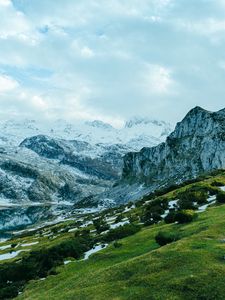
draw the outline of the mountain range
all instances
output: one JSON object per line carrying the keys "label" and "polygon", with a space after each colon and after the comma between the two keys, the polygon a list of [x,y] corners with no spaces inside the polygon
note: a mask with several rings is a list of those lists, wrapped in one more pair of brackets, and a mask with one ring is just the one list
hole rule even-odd
{"label": "mountain range", "polygon": [[125,155],[121,180],[117,184],[114,188],[108,191],[102,197],[105,201],[113,199],[116,203],[125,203],[129,201],[134,201],[149,193],[157,189],[163,188],[174,184],[178,184],[186,180],[195,178],[200,175],[210,171],[225,168],[225,109],[215,112],[211,112],[199,107],[195,107],[186,115],[182,121],[177,123],[174,131],[167,137],[166,141],[154,147],[143,147],[140,151],[130,152]]}
{"label": "mountain range", "polygon": [[[31,120],[9,121],[0,123],[0,221],[0,229],[28,225],[43,219],[47,219],[72,210],[74,204],[78,202],[85,206],[86,201],[110,189],[114,183],[120,179],[122,172],[123,156],[130,151],[137,151],[147,144],[156,145],[165,139],[167,133],[171,131],[171,126],[165,122],[148,119],[134,118],[126,123],[122,129],[117,129],[108,124],[98,121],[70,124],[62,120],[47,124]],[[101,202],[102,207],[111,205],[109,200],[105,203]]]}
{"label": "mountain range", "polygon": [[122,129],[117,129],[101,121],[86,122],[82,124],[71,125],[61,120],[54,123],[55,127],[33,121],[7,122],[1,124],[0,175],[0,229],[14,227],[16,218],[16,225],[22,226],[32,224],[37,221],[54,217],[68,216],[77,209],[94,207],[98,209],[137,200],[159,189],[184,182],[186,180],[193,179],[206,172],[225,168],[225,109],[215,112],[211,112],[195,106],[176,126],[173,133],[170,125],[164,122],[143,118],[134,118],[126,123]]}

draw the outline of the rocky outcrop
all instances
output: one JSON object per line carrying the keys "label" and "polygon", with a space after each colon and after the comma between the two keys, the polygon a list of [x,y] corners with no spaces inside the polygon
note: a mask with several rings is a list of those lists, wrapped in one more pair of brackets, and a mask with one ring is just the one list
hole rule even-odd
{"label": "rocky outcrop", "polygon": [[225,109],[215,112],[210,112],[199,107],[194,107],[181,122],[177,123],[175,130],[168,137],[165,142],[155,147],[149,148],[144,148],[139,152],[132,152],[125,155],[123,173],[123,182],[135,183],[134,182],[144,183],[153,188],[157,186],[181,182],[187,179],[195,177],[202,173],[217,169],[225,168]]}

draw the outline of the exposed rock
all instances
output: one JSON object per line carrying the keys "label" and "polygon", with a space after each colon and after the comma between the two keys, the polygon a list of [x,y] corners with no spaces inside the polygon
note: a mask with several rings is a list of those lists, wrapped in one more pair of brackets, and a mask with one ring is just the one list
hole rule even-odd
{"label": "exposed rock", "polygon": [[123,177],[123,181],[145,183],[153,188],[160,185],[184,181],[186,179],[193,178],[204,172],[225,168],[225,109],[218,112],[210,112],[198,107],[194,107],[186,116],[182,121],[177,124],[175,130],[168,137],[165,142],[155,147],[149,148],[144,148],[139,152],[134,152],[126,154],[124,160]]}

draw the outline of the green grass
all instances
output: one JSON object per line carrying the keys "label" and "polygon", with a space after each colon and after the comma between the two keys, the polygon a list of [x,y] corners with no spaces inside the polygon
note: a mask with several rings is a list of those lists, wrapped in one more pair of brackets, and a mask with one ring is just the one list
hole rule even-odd
{"label": "green grass", "polygon": [[[53,300],[58,299],[70,300],[100,299],[188,299],[225,299],[225,286],[224,282],[225,274],[225,245],[222,241],[225,237],[225,205],[210,208],[205,213],[201,213],[196,221],[186,225],[167,224],[163,223],[145,228],[133,236],[121,240],[122,248],[114,248],[113,245],[90,257],[88,261],[73,262],[68,265],[58,268],[58,275],[49,277],[44,281],[32,281],[26,287],[22,295],[17,299]],[[154,239],[159,230],[177,231],[181,236],[181,240],[159,248]]]}
{"label": "green grass", "polygon": [[[225,237],[225,204],[208,208],[206,212],[199,214],[197,220],[185,225],[159,223],[148,227],[143,227],[141,231],[134,235],[119,241],[122,246],[118,248],[113,247],[113,243],[103,250],[93,255],[86,261],[74,261],[66,266],[57,267],[58,275],[48,276],[45,281],[34,280],[25,285],[24,291],[17,299],[53,300],[58,299],[85,300],[93,299],[97,300],[106,299],[138,299],[142,300],[149,299],[198,299],[202,300],[225,299],[225,285],[223,279],[225,275],[225,245],[222,241]],[[51,225],[31,233],[26,232],[22,235],[7,242],[4,244],[40,242],[36,245],[21,248],[20,244],[15,250],[28,249],[34,251],[55,246],[74,238],[74,233],[66,232],[72,228],[77,227],[76,218],[56,225]],[[157,201],[161,199],[171,200],[178,199],[180,193],[192,190],[203,190],[217,193],[220,189],[218,185],[225,185],[225,171],[220,171],[215,174],[205,176],[202,181],[191,183],[178,187],[167,193],[157,197],[150,198],[146,197],[145,201]],[[124,212],[125,205],[95,214],[82,216],[85,222],[91,220],[98,215],[104,218],[120,214],[124,217],[135,215],[141,216],[146,206],[141,200],[138,206],[128,212]],[[159,231],[170,232],[180,237],[178,241],[161,247],[155,242],[155,236]],[[22,257],[29,255],[29,252],[21,252],[16,258],[10,261],[14,263]],[[54,239],[43,236],[47,232],[52,232]],[[89,225],[89,230],[94,229],[93,225]],[[9,252],[8,248],[0,254]],[[0,261],[1,265],[8,261]],[[95,236],[96,232],[91,234]]]}

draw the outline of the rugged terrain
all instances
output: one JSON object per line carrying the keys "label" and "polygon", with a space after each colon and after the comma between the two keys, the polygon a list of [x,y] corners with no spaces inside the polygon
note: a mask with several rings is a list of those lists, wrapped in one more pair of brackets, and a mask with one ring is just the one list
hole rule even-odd
{"label": "rugged terrain", "polygon": [[125,202],[131,200],[135,200],[148,193],[153,191],[158,188],[182,182],[188,179],[195,178],[201,174],[210,171],[225,168],[225,109],[215,112],[211,112],[195,106],[185,117],[182,121],[177,124],[175,130],[167,137],[166,141],[155,147],[145,147],[138,152],[131,152],[125,155],[124,160],[124,166],[122,176],[122,180],[118,183],[116,187],[104,195],[106,199],[113,199],[118,203]]}
{"label": "rugged terrain", "polygon": [[[90,199],[110,188],[121,176],[124,155],[131,150],[139,150],[146,144],[154,145],[165,139],[166,135],[170,130],[169,124],[148,119],[135,118],[131,120],[121,129],[115,129],[111,125],[98,121],[72,124],[62,121],[46,124],[39,123],[31,120],[15,121],[16,120],[0,123],[0,230],[13,229],[20,226],[26,226],[42,220],[47,220],[64,214],[69,215],[73,210],[73,205],[79,202],[81,207],[90,205]],[[107,201],[107,203],[101,202],[101,207],[110,206],[112,202]],[[99,206],[99,201],[94,204]]]}

